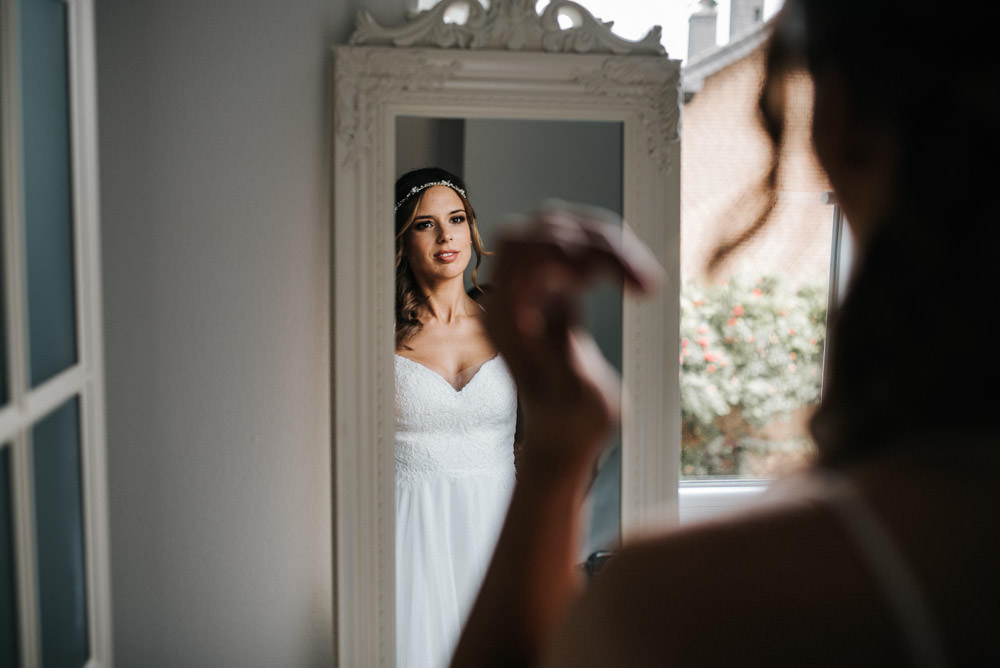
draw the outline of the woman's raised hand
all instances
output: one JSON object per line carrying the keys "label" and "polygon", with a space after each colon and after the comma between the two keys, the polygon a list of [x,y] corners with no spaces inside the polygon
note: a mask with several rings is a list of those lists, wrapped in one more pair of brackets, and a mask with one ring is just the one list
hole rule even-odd
{"label": "woman's raised hand", "polygon": [[499,352],[503,355],[516,382],[525,420],[525,436],[531,447],[525,456],[537,462],[549,462],[559,467],[574,463],[589,465],[619,415],[620,382],[589,336],[577,323],[579,295],[600,275],[606,275],[643,294],[657,287],[663,272],[651,252],[608,211],[550,202],[540,211],[507,230],[500,240],[486,327]]}

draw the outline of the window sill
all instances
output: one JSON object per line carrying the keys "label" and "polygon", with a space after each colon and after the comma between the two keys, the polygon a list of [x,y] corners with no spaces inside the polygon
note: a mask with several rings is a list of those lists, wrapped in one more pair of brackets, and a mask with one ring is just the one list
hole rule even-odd
{"label": "window sill", "polygon": [[704,481],[684,481],[679,484],[678,522],[682,525],[707,519],[740,509],[767,489],[770,481],[766,480],[708,480]]}

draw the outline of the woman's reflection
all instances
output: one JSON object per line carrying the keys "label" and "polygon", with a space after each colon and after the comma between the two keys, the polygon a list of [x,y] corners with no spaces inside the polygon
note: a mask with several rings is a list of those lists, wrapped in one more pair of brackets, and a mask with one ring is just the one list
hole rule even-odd
{"label": "woman's reflection", "polygon": [[447,663],[492,552],[514,481],[513,447],[516,418],[516,397],[512,378],[484,332],[484,308],[466,293],[463,273],[475,252],[477,269],[484,252],[467,192],[461,179],[440,168],[426,168],[405,173],[396,183],[395,227],[396,269],[395,337],[396,417],[395,456],[397,665],[434,668]]}

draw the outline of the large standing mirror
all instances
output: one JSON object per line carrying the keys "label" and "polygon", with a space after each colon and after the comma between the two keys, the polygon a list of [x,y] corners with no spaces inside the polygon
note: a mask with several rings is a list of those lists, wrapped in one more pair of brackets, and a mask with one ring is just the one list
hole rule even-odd
{"label": "large standing mirror", "polygon": [[[655,31],[639,43],[622,40],[573,2],[551,2],[540,15],[532,0],[492,1],[487,9],[472,0],[450,0],[396,28],[381,28],[362,13],[351,45],[334,48],[333,355],[337,641],[340,665],[396,665],[395,560],[394,533],[394,278],[393,183],[406,170],[434,163],[464,177],[488,248],[506,214],[529,212],[544,198],[554,197],[598,205],[622,213],[625,223],[652,248],[668,272],[665,287],[653,300],[634,301],[614,288],[599,288],[587,304],[588,320],[608,358],[620,368],[625,390],[622,422],[594,485],[591,529],[580,553],[611,545],[651,521],[658,521],[676,499],[679,444],[678,351],[679,229],[679,63],[664,55]],[[464,23],[447,22],[444,14],[457,5],[465,6]],[[480,272],[488,280],[488,261]]]}

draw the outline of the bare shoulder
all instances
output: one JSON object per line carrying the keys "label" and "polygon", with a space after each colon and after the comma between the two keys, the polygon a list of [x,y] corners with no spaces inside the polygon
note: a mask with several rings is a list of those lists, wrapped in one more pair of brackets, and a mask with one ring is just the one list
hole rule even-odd
{"label": "bare shoulder", "polygon": [[[748,662],[775,665],[835,665],[845,632],[857,632],[877,642],[877,633],[892,633],[890,621],[876,605],[858,613],[858,603],[870,597],[871,583],[857,566],[855,553],[824,508],[802,502],[687,528],[638,542],[620,551],[593,582],[566,621],[548,666],[744,665]],[[759,661],[747,653],[756,649],[764,652]],[[890,658],[897,648],[887,647]]]}

